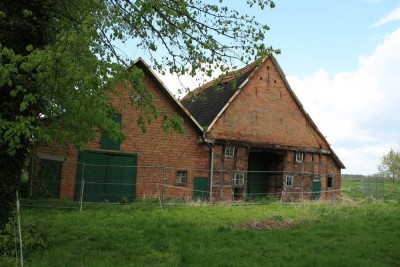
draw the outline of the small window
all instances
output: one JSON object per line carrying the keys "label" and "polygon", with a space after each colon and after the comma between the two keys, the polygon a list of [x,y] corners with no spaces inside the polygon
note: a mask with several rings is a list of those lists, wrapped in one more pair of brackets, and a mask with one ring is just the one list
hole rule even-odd
{"label": "small window", "polygon": [[292,175],[288,175],[287,174],[285,183],[287,187],[292,187],[293,183],[293,177]]}
{"label": "small window", "polygon": [[303,162],[304,157],[304,153],[302,152],[296,152],[296,162]]}
{"label": "small window", "polygon": [[329,176],[327,178],[327,186],[328,188],[332,188],[333,186],[333,177]]}
{"label": "small window", "polygon": [[187,171],[177,171],[176,179],[176,183],[179,184],[186,184],[187,182]]}
{"label": "small window", "polygon": [[233,157],[235,148],[235,146],[231,145],[226,145],[225,150],[225,156],[228,157]]}
{"label": "small window", "polygon": [[236,172],[235,174],[234,172],[233,185],[236,186],[244,186],[244,173],[240,172]]}

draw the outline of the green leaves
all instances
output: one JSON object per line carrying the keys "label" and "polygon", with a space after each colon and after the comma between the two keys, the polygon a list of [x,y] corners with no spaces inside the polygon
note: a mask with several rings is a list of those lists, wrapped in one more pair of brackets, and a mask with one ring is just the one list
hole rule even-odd
{"label": "green leaves", "polygon": [[[154,68],[163,74],[167,69],[180,75],[190,75],[194,76],[201,72],[207,76],[212,69],[202,70],[204,65],[212,66],[212,68],[218,68],[225,65],[231,66],[235,60],[247,63],[274,52],[279,52],[273,49],[265,49],[265,34],[269,27],[258,23],[255,18],[231,9],[222,5],[223,0],[218,4],[208,4],[200,0],[177,0],[167,1],[163,0],[149,1],[140,0],[136,1],[122,1],[109,0],[103,2],[105,6],[100,14],[108,19],[97,18],[98,25],[102,30],[99,41],[112,46],[106,37],[111,36],[112,41],[119,40],[133,39],[139,48],[150,56]],[[267,0],[248,0],[247,3],[250,7],[257,6],[262,9],[266,7],[275,8],[274,2]],[[121,63],[125,63],[123,58],[116,54],[112,55]],[[124,38],[118,36],[122,32]]]}
{"label": "green leaves", "polygon": [[378,167],[379,172],[387,177],[392,179],[394,181],[400,178],[400,151],[394,151],[392,148],[386,155],[382,156],[381,161]]}
{"label": "green leaves", "polygon": [[[254,18],[219,3],[210,4],[201,0],[138,0],[134,1],[102,0],[77,0],[62,1],[40,0],[36,1],[0,1],[0,157],[3,162],[13,162],[15,156],[15,165],[7,175],[11,180],[19,176],[20,167],[29,151],[38,143],[43,144],[73,145],[78,148],[97,137],[97,129],[109,133],[121,141],[125,136],[109,117],[117,110],[111,103],[120,93],[118,86],[131,93],[131,104],[137,106],[138,124],[144,132],[147,125],[159,117],[164,131],[173,130],[183,134],[183,120],[179,116],[160,112],[155,105],[154,96],[148,93],[141,81],[145,75],[139,69],[131,66],[132,59],[122,53],[119,47],[130,39],[134,44],[132,49],[142,51],[148,54],[155,69],[161,73],[170,72],[195,76],[200,72],[209,77],[217,68],[227,74],[233,61],[248,62],[277,51],[264,45],[268,26],[262,25]],[[269,0],[247,0],[248,6],[274,7],[274,3]],[[16,184],[11,182],[6,185],[0,184],[11,198]]]}

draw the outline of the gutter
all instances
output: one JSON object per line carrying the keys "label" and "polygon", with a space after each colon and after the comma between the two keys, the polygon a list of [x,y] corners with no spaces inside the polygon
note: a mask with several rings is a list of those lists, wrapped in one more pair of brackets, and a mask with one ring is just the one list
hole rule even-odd
{"label": "gutter", "polygon": [[210,191],[209,200],[211,204],[212,202],[213,182],[213,180],[214,162],[214,151],[213,146],[214,146],[212,142],[208,142],[205,137],[206,133],[206,131],[204,131],[202,137],[203,141],[207,144],[210,149],[210,173],[209,177],[210,183]]}

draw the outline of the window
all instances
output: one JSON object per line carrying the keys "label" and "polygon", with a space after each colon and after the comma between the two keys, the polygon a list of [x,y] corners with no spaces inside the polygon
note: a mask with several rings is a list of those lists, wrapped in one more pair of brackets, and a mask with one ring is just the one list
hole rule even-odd
{"label": "window", "polygon": [[286,179],[285,184],[287,187],[292,187],[293,183],[293,176],[291,175],[286,175]]}
{"label": "window", "polygon": [[[110,150],[114,150],[119,151],[121,142],[119,141],[115,141],[113,140],[104,133],[101,134],[100,149]],[[121,114],[114,114],[112,117],[113,121],[121,125]]]}
{"label": "window", "polygon": [[303,162],[304,157],[304,153],[302,152],[296,152],[296,162]]}
{"label": "window", "polygon": [[327,178],[327,186],[328,188],[332,188],[333,186],[333,177],[329,176]]}
{"label": "window", "polygon": [[177,171],[176,180],[176,184],[186,184],[187,182],[187,171]]}
{"label": "window", "polygon": [[231,145],[226,145],[225,150],[225,156],[228,157],[233,157],[235,148],[235,146]]}
{"label": "window", "polygon": [[234,173],[233,184],[235,186],[244,186],[244,173],[240,172],[236,172]]}

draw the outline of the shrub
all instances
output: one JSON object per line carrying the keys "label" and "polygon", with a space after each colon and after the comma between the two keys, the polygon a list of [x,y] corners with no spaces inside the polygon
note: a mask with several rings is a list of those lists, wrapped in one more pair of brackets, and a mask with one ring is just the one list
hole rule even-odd
{"label": "shrub", "polygon": [[[22,230],[22,234],[23,250],[24,254],[29,254],[29,252],[45,249],[49,240],[48,234],[44,229],[40,228],[35,224],[24,225]],[[2,256],[14,256],[19,253],[19,245],[18,228],[12,220],[5,225],[4,229],[0,230],[0,251],[2,252]]]}

